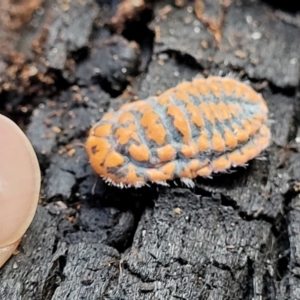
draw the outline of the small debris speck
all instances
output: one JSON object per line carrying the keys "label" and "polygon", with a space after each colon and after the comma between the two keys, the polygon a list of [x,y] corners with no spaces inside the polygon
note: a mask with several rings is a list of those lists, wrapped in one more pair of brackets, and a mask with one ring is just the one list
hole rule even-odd
{"label": "small debris speck", "polygon": [[253,38],[251,39],[258,40],[262,37],[262,34],[259,32],[255,32],[253,33],[252,33],[251,37]]}
{"label": "small debris speck", "polygon": [[174,209],[174,213],[177,215],[181,215],[182,214],[182,210],[181,209],[177,207],[177,208]]}

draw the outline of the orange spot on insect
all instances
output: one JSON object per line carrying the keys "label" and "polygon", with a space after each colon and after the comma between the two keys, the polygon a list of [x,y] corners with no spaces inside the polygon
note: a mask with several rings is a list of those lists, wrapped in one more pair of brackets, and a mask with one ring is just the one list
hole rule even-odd
{"label": "orange spot on insect", "polygon": [[245,119],[247,120],[243,120],[242,123],[242,124],[244,128],[249,134],[251,136],[253,135],[258,131],[259,127],[253,126],[253,124],[249,121],[251,120]]}
{"label": "orange spot on insect", "polygon": [[266,149],[270,144],[270,136],[261,136],[261,137],[254,140],[255,145],[259,146],[258,147],[261,151]]}
{"label": "orange spot on insect", "polygon": [[252,88],[247,86],[245,96],[245,101],[252,102],[256,104],[260,103],[263,106],[267,109],[267,111],[264,112],[266,112],[269,110],[268,109],[264,102],[264,101],[261,95],[255,92]]}
{"label": "orange spot on insect", "polygon": [[127,111],[136,110],[136,109],[144,106],[145,105],[145,101],[141,100],[137,101],[136,101],[124,104],[120,107],[119,111]]}
{"label": "orange spot on insect", "polygon": [[222,172],[228,169],[231,165],[231,163],[229,159],[224,155],[218,158],[213,160],[211,164],[212,164],[212,169],[216,172]]}
{"label": "orange spot on insect", "polygon": [[135,110],[139,112],[144,113],[148,111],[153,111],[153,106],[149,104],[145,103],[143,104],[145,105],[141,105],[135,109]]}
{"label": "orange spot on insect", "polygon": [[218,109],[218,105],[219,104],[213,103],[208,104],[210,105],[210,109],[212,112],[214,116],[214,118],[220,122],[224,121],[223,120],[223,118],[222,111]]}
{"label": "orange spot on insect", "polygon": [[142,144],[140,145],[136,145],[132,144],[129,148],[129,150],[128,150],[132,158],[138,161],[143,162],[149,161],[150,155],[150,154],[149,150],[147,146]]}
{"label": "orange spot on insect", "polygon": [[194,104],[189,103],[186,107],[187,111],[191,114],[191,121],[196,125],[201,128],[205,127],[204,126],[204,121],[202,116],[200,112],[198,106],[197,108]]}
{"label": "orange spot on insect", "polygon": [[248,86],[245,92],[245,100],[251,102],[256,103],[260,102],[264,102],[263,101],[262,97],[251,88],[249,87]]}
{"label": "orange spot on insect", "polygon": [[199,95],[202,96],[207,96],[210,92],[209,86],[207,85],[207,81],[204,79],[195,79],[193,82],[193,87],[194,85],[197,89]]}
{"label": "orange spot on insect", "polygon": [[238,83],[234,80],[230,78],[223,78],[222,83],[222,90],[224,94],[228,97],[232,96],[235,88],[237,84]]}
{"label": "orange spot on insect", "polygon": [[116,137],[118,142],[120,145],[124,145],[128,143],[133,137],[134,135],[136,139],[137,137],[137,127],[132,123],[131,123],[127,126],[129,127],[122,128],[118,128],[115,133],[115,137]]}
{"label": "orange spot on insect", "polygon": [[176,89],[174,95],[177,100],[182,101],[188,104],[189,102],[190,104],[190,99],[188,95],[185,90],[181,89]]}
{"label": "orange spot on insect", "polygon": [[256,157],[260,152],[261,151],[259,147],[258,147],[252,143],[250,143],[248,144],[242,148],[242,150],[246,157],[247,161],[252,159]]}
{"label": "orange spot on insect", "polygon": [[176,128],[183,136],[183,142],[187,144],[188,143],[190,142],[191,136],[190,127],[188,121],[186,117],[180,108],[176,106],[169,106],[167,112],[169,115],[173,117],[173,123]]}
{"label": "orange spot on insect", "polygon": [[262,123],[261,121],[255,119],[255,118],[252,118],[248,119],[248,121],[251,125],[252,129],[253,127],[252,131],[257,132],[257,130],[261,127]]}
{"label": "orange spot on insect", "polygon": [[139,177],[136,173],[135,167],[131,162],[128,166],[128,170],[127,174],[126,179],[129,183],[133,184],[137,182],[145,182],[145,179],[141,177]]}
{"label": "orange spot on insect", "polygon": [[146,130],[146,136],[149,141],[152,140],[157,144],[160,146],[164,144],[167,133],[163,125],[158,122],[159,121],[159,117],[156,113],[152,112],[145,112],[143,116],[140,121],[141,126],[148,128]]}
{"label": "orange spot on insect", "polygon": [[106,168],[110,168],[117,167],[123,165],[124,161],[124,157],[120,154],[115,151],[113,151],[108,154],[106,159],[105,162],[105,166]]}
{"label": "orange spot on insect", "polygon": [[207,166],[203,167],[196,172],[197,175],[202,177],[206,177],[210,175],[211,175],[212,171],[210,166]]}
{"label": "orange spot on insect", "polygon": [[111,145],[107,139],[91,136],[90,136],[87,141],[86,143],[86,147],[90,160],[90,161],[93,166],[98,164],[99,165],[103,163],[106,157],[111,149]]}
{"label": "orange spot on insect", "polygon": [[201,161],[198,159],[194,159],[190,161],[189,165],[189,169],[194,173],[205,166],[207,166],[209,162],[208,159],[204,160],[205,161]]}
{"label": "orange spot on insect", "polygon": [[208,85],[210,90],[214,95],[216,97],[219,99],[221,95],[220,86],[220,84],[219,80],[214,80],[216,79],[211,78],[209,85]]}
{"label": "orange spot on insect", "polygon": [[236,84],[234,89],[234,93],[236,98],[245,98],[245,93],[246,95],[247,90],[244,85],[238,84]]}
{"label": "orange spot on insect", "polygon": [[249,133],[245,130],[241,128],[236,124],[235,123],[231,125],[234,130],[235,137],[237,138],[238,142],[242,142],[240,143],[246,142],[249,138]]}
{"label": "orange spot on insect", "polygon": [[194,82],[182,82],[184,83],[180,83],[176,88],[178,90],[184,90],[188,95],[192,95],[196,97],[200,97],[199,92],[197,88],[197,84]]}
{"label": "orange spot on insect", "polygon": [[171,179],[174,173],[176,166],[177,165],[173,162],[170,162],[168,163],[159,169],[162,171],[162,172],[168,176],[168,179]]}
{"label": "orange spot on insect", "polygon": [[188,167],[184,167],[182,172],[180,173],[180,177],[185,178],[191,178],[193,177],[191,171]]}
{"label": "orange spot on insect", "polygon": [[173,88],[170,88],[163,92],[162,94],[167,95],[173,96],[174,95],[174,91],[176,88],[177,87]]}
{"label": "orange spot on insect", "polygon": [[207,120],[212,124],[214,124],[215,120],[213,112],[212,112],[209,104],[204,102],[203,102],[201,103],[200,104],[200,109],[204,116],[206,120]]}
{"label": "orange spot on insect", "polygon": [[102,121],[111,121],[115,120],[115,115],[112,113],[108,113],[104,114],[101,120]]}
{"label": "orange spot on insect", "polygon": [[228,154],[228,158],[231,163],[231,165],[235,166],[239,166],[243,165],[248,161],[247,156],[248,158],[247,153],[243,153],[242,150],[243,149],[239,149],[234,151],[233,152]]}
{"label": "orange spot on insect", "polygon": [[265,137],[269,137],[270,139],[271,135],[269,128],[268,128],[265,124],[261,126],[260,132],[261,136]]}
{"label": "orange spot on insect", "polygon": [[134,115],[130,112],[126,112],[122,114],[121,114],[119,118],[118,122],[120,125],[124,124],[128,122],[133,122],[134,120]]}
{"label": "orange spot on insect", "polygon": [[224,152],[226,150],[226,146],[223,138],[220,133],[216,130],[213,131],[212,142],[212,147],[214,151],[220,152]]}
{"label": "orange spot on insect", "polygon": [[198,170],[201,166],[201,164],[199,160],[198,159],[195,159],[191,160],[188,166],[191,171],[194,172]]}
{"label": "orange spot on insect", "polygon": [[198,155],[198,148],[197,144],[193,143],[192,143],[188,145],[183,145],[181,149],[182,154],[187,158],[189,158],[195,156],[197,153]]}
{"label": "orange spot on insect", "polygon": [[158,104],[163,105],[169,105],[172,101],[170,95],[163,94],[159,96],[158,99]]}
{"label": "orange spot on insect", "polygon": [[150,112],[153,111],[153,106],[150,104],[146,102],[144,102],[144,105],[140,105],[134,109],[130,110],[132,111],[136,111],[139,112],[143,114],[146,112]]}
{"label": "orange spot on insect", "polygon": [[165,175],[162,171],[154,169],[149,169],[147,170],[146,171],[147,177],[148,177],[150,181],[164,181],[170,179],[166,173]]}
{"label": "orange spot on insect", "polygon": [[266,121],[267,120],[267,116],[265,114],[257,113],[255,114],[254,114],[252,118],[262,123]]}
{"label": "orange spot on insect", "polygon": [[93,133],[95,136],[100,137],[108,137],[111,133],[112,124],[111,123],[107,123],[105,124],[99,125],[94,128]]}
{"label": "orange spot on insect", "polygon": [[253,140],[253,142],[261,151],[265,149],[270,145],[271,139],[271,134],[269,129],[266,125],[262,125],[260,129],[259,134],[257,134]]}
{"label": "orange spot on insect", "polygon": [[199,138],[198,137],[197,145],[198,143],[198,148],[200,152],[204,152],[210,149],[210,145],[207,133],[205,132],[207,131],[202,131],[202,132]]}
{"label": "orange spot on insect", "polygon": [[220,101],[217,105],[216,111],[217,110],[218,110],[220,115],[222,116],[222,121],[226,120],[230,120],[231,118],[231,116],[227,106],[223,101]]}
{"label": "orange spot on insect", "polygon": [[226,145],[229,149],[235,149],[237,146],[238,142],[236,137],[228,128],[224,128],[224,138]]}
{"label": "orange spot on insect", "polygon": [[160,161],[163,162],[170,161],[170,160],[174,159],[175,155],[176,155],[176,151],[173,146],[169,145],[167,145],[165,146],[157,149],[157,154]]}

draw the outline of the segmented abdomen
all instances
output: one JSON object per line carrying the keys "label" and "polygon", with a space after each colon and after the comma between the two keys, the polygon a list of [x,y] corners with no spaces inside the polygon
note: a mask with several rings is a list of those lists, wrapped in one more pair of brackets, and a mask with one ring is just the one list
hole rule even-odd
{"label": "segmented abdomen", "polygon": [[92,127],[87,143],[87,150],[91,165],[97,173],[113,184],[121,186],[142,186],[148,181],[161,183],[165,181],[180,178],[184,181],[200,176],[209,176],[214,172],[224,172],[232,166],[244,165],[248,161],[260,154],[270,143],[270,131],[266,125],[268,110],[265,102],[261,96],[248,86],[230,78],[211,77],[207,79],[196,79],[191,82],[184,82],[173,88],[166,91],[158,97],[154,97],[124,105],[117,112],[105,114],[101,120]]}

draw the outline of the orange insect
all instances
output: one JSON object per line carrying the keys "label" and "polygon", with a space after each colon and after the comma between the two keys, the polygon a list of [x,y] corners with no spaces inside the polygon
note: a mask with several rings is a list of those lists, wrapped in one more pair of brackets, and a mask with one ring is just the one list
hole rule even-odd
{"label": "orange insect", "polygon": [[231,167],[242,166],[260,154],[269,145],[271,138],[270,131],[266,124],[268,117],[268,108],[263,98],[250,87],[231,78],[211,77],[207,79],[196,79],[191,82],[184,82],[158,96],[124,105],[117,112],[105,114],[101,120],[92,127],[86,144],[90,162],[94,170],[110,184],[121,187],[140,187],[150,182],[166,185],[166,180],[172,180],[178,178],[189,187],[194,185],[193,178],[199,176],[208,177],[215,172],[224,172]]}

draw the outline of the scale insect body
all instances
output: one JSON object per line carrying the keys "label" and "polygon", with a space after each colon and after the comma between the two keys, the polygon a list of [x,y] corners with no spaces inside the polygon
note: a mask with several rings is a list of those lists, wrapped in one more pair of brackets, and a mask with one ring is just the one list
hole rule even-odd
{"label": "scale insect body", "polygon": [[193,179],[198,176],[205,177],[210,177],[212,173],[225,172],[232,167],[243,166],[250,160],[256,157],[269,146],[271,138],[270,131],[266,123],[268,118],[268,108],[263,98],[250,87],[231,78],[211,77],[207,79],[195,79],[191,82],[184,82],[166,91],[157,97],[153,97],[123,105],[117,112],[105,114],[102,119],[91,128],[86,144],[88,155],[93,169],[109,183],[121,187],[140,187],[150,182],[165,184],[167,180],[179,179],[188,186],[193,186]]}

